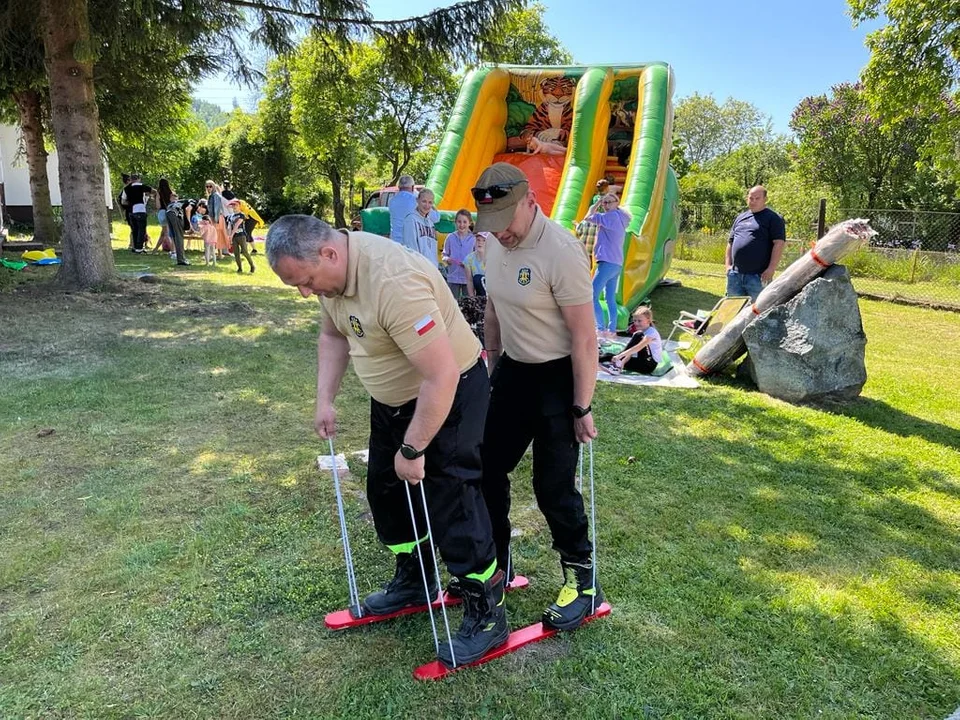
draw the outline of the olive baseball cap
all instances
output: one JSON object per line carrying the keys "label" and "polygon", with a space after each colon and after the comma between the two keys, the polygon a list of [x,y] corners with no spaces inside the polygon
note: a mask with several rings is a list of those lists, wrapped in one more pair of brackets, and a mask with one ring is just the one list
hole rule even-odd
{"label": "olive baseball cap", "polygon": [[481,174],[472,193],[477,206],[477,220],[475,224],[474,232],[502,232],[508,227],[513,218],[515,210],[520,201],[525,198],[529,189],[529,180],[517,167],[508,163],[500,162],[490,166]]}

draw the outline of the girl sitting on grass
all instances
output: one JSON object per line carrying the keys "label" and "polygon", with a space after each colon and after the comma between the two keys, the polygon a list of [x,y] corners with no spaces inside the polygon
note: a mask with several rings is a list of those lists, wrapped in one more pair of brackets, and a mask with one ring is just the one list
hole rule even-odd
{"label": "girl sitting on grass", "polygon": [[643,374],[652,374],[662,359],[663,350],[661,337],[653,324],[652,310],[647,306],[640,306],[634,311],[632,318],[637,330],[633,335],[623,351],[615,355],[609,353],[601,355],[600,359],[604,369],[611,374],[618,374],[623,370]]}

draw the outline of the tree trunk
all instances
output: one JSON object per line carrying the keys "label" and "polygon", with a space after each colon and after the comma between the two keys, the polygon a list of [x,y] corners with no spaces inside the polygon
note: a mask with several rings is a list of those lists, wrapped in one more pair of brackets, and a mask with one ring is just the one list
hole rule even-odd
{"label": "tree trunk", "polygon": [[51,201],[47,168],[47,160],[48,154],[45,148],[40,94],[33,90],[22,90],[13,93],[18,108],[20,124],[25,146],[29,175],[33,214],[34,240],[49,245],[56,244],[59,240]]}
{"label": "tree trunk", "polygon": [[93,287],[114,280],[114,264],[105,199],[103,163],[100,146],[98,112],[93,85],[93,58],[87,0],[40,0],[46,66],[51,104],[51,120],[58,156],[63,215],[63,256],[58,281],[68,287]]}
{"label": "tree trunk", "polygon": [[331,163],[328,168],[328,177],[331,183],[331,191],[334,214],[334,226],[340,228],[347,227],[344,210],[344,202],[342,194],[342,177],[338,168]]}

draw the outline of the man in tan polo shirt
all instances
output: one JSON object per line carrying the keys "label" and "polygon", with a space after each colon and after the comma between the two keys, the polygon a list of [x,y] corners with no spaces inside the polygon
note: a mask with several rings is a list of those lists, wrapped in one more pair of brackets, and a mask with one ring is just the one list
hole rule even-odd
{"label": "man in tan polo shirt", "polygon": [[[423,537],[415,537],[403,484],[424,482],[434,537],[451,574],[458,579],[465,606],[463,623],[453,641],[456,664],[470,663],[507,639],[508,630],[503,599],[505,575],[497,567],[489,517],[482,498],[480,448],[489,397],[489,379],[479,356],[481,349],[435,264],[384,237],[362,232],[342,232],[311,216],[289,215],[272,224],[266,242],[267,261],[285,284],[297,287],[302,296],[318,295],[323,320],[318,341],[318,373],[315,429],[324,440],[337,432],[334,400],[351,357],[358,378],[372,397],[367,492],[378,536],[396,555],[396,573],[384,589],[365,598],[364,607],[373,614],[389,614],[408,606],[426,603],[418,556],[426,563],[431,599],[436,595],[432,552]],[[447,643],[441,643],[439,659],[450,667],[452,661]],[[422,503],[414,503],[418,527],[423,531]]]}
{"label": "man in tan polo shirt", "polygon": [[582,244],[569,232],[544,216],[523,172],[508,163],[496,163],[484,171],[472,192],[478,208],[476,232],[490,231],[499,241],[488,245],[486,261],[487,303],[485,317],[485,341],[491,373],[492,393],[483,442],[483,492],[491,517],[500,567],[508,568],[510,533],[510,474],[533,441],[533,485],[537,500],[551,530],[554,547],[559,553],[565,583],[556,601],[543,613],[543,623],[561,630],[575,629],[603,600],[602,592],[594,582],[592,551],[582,497],[574,486],[579,444],[597,437],[590,406],[595,386],[597,353],[589,263]]}

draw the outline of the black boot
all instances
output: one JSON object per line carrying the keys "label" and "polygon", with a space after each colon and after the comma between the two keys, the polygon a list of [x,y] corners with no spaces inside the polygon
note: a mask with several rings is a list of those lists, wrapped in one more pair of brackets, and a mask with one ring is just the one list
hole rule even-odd
{"label": "black boot", "polygon": [[437,587],[433,553],[427,543],[422,543],[411,553],[400,553],[396,555],[396,568],[394,577],[380,590],[366,597],[363,602],[364,607],[372,615],[387,615],[407,607],[427,604],[419,558],[417,550],[422,550],[424,566],[427,576],[430,601],[435,600],[437,593]]}
{"label": "black boot", "polygon": [[[446,595],[451,598],[460,599],[463,597],[460,584],[461,580],[458,576],[451,576],[445,591]],[[510,583],[514,581],[515,574],[512,567],[511,567],[509,575],[506,579],[505,586],[509,587]]]}
{"label": "black boot", "polygon": [[509,634],[506,616],[504,593],[504,573],[499,569],[490,579],[483,583],[477,580],[464,577],[460,577],[460,589],[464,602],[464,617],[460,628],[452,640],[453,654],[452,658],[450,644],[441,639],[438,658],[448,669],[477,661],[490,650],[506,642]]}
{"label": "black boot", "polygon": [[460,599],[463,597],[459,576],[452,576],[448,582],[445,592],[450,598]]}
{"label": "black boot", "polygon": [[544,611],[542,621],[545,626],[559,630],[572,630],[577,628],[587,616],[598,609],[604,598],[598,582],[594,586],[592,559],[583,563],[561,562],[565,582],[555,602]]}

